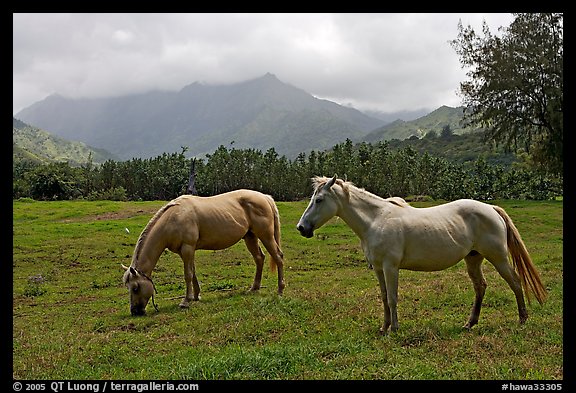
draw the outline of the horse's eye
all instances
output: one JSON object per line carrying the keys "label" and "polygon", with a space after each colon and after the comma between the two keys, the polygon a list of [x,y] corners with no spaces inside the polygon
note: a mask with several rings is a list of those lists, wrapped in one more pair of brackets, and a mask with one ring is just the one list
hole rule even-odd
{"label": "horse's eye", "polygon": [[316,204],[318,204],[322,202],[324,200],[320,198],[317,198],[315,201]]}
{"label": "horse's eye", "polygon": [[137,293],[138,293],[139,289],[139,285],[137,285],[132,288],[132,292]]}

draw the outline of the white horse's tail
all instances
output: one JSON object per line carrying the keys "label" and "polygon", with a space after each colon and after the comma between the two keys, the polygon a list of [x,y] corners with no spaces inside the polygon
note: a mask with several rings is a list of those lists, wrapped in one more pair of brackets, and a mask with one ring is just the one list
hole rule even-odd
{"label": "white horse's tail", "polygon": [[538,272],[525,246],[517,229],[505,210],[498,206],[492,206],[496,211],[504,220],[506,224],[507,234],[507,243],[509,252],[511,256],[514,268],[520,277],[522,286],[530,304],[530,292],[534,295],[539,303],[543,304],[547,295],[545,287],[542,283]]}

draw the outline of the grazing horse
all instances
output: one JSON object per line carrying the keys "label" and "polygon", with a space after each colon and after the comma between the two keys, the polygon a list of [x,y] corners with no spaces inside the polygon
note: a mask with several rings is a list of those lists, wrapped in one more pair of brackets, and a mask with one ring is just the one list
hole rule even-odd
{"label": "grazing horse", "polygon": [[278,210],[272,197],[252,190],[238,190],[210,197],[183,195],[171,201],[158,210],[141,233],[136,245],[130,267],[122,266],[125,270],[123,281],[130,293],[130,309],[132,315],[144,315],[146,306],[156,290],[150,276],[165,248],[180,255],[184,263],[184,271],[186,286],[186,294],[179,307],[188,308],[191,301],[199,299],[200,287],[195,273],[194,254],[197,249],[216,250],[228,248],[243,239],[256,264],[256,273],[250,291],[255,291],[260,288],[263,265],[265,257],[259,245],[259,239],[270,255],[270,268],[278,271],[278,293],[282,294],[285,285],[283,275],[283,254],[280,248],[280,224]]}
{"label": "grazing horse", "polygon": [[[389,328],[393,331],[398,330],[397,301],[399,268],[417,271],[437,271],[446,269],[464,259],[475,290],[475,298],[469,319],[464,327],[468,329],[477,324],[485,291],[487,285],[482,273],[481,264],[485,257],[492,264],[514,292],[518,308],[520,323],[524,323],[528,317],[522,287],[528,297],[531,291],[541,305],[545,300],[546,292],[538,273],[514,224],[502,208],[477,201],[464,199],[429,208],[413,208],[399,197],[384,199],[337,178],[313,177],[314,191],[310,203],[297,224],[297,228],[301,235],[309,238],[313,236],[313,232],[327,222],[331,217],[338,216],[354,231],[361,241],[361,246],[368,261],[373,267],[379,283],[384,310],[384,322],[379,332],[386,334]],[[510,253],[514,268],[507,261]]]}

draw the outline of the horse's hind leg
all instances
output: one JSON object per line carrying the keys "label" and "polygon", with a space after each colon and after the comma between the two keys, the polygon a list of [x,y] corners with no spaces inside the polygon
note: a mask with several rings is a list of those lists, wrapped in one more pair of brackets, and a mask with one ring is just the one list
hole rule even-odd
{"label": "horse's hind leg", "polygon": [[507,252],[502,251],[502,255],[491,258],[487,256],[487,258],[494,266],[499,273],[506,281],[514,293],[516,298],[519,316],[519,321],[522,325],[527,319],[528,315],[525,303],[520,279],[516,272],[508,261]]}
{"label": "horse's hind leg", "polygon": [[248,232],[244,238],[245,243],[248,249],[252,255],[254,259],[256,266],[256,271],[253,283],[249,291],[256,291],[260,289],[261,283],[262,273],[264,261],[265,257],[258,244],[258,239],[252,232]]}
{"label": "horse's hind leg", "polygon": [[192,300],[197,301],[199,300],[200,287],[195,273],[195,266],[194,259],[195,249],[192,245],[184,244],[180,250],[180,255],[184,263],[184,270],[186,286],[186,295],[180,304],[180,307],[184,308],[188,308]]}
{"label": "horse's hind leg", "polygon": [[282,295],[285,286],[283,270],[284,264],[283,258],[283,254],[278,244],[274,238],[273,234],[270,234],[270,236],[264,236],[260,238],[264,246],[270,255],[275,264],[277,268],[278,278],[278,294]]}
{"label": "horse's hind leg", "polygon": [[473,284],[475,293],[475,299],[473,304],[468,322],[464,326],[464,328],[469,329],[478,323],[479,316],[483,299],[487,285],[481,269],[481,265],[484,258],[483,255],[473,251],[464,258],[466,263],[468,274]]}

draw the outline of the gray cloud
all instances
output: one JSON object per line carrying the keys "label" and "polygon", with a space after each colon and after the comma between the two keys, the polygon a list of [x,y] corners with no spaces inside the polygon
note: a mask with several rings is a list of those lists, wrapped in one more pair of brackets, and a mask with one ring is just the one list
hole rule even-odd
{"label": "gray cloud", "polygon": [[93,97],[129,94],[155,89],[176,90],[196,81],[210,84],[233,83],[261,76],[268,72],[275,74],[280,80],[301,88],[316,96],[363,109],[378,109],[384,111],[409,110],[425,108],[434,109],[441,105],[460,106],[460,99],[456,94],[459,83],[465,79],[465,70],[461,70],[457,55],[447,42],[457,37],[458,19],[480,31],[482,21],[486,20],[494,34],[499,26],[508,26],[513,19],[512,14],[314,14],[13,14],[13,114],[52,93],[73,97]]}

